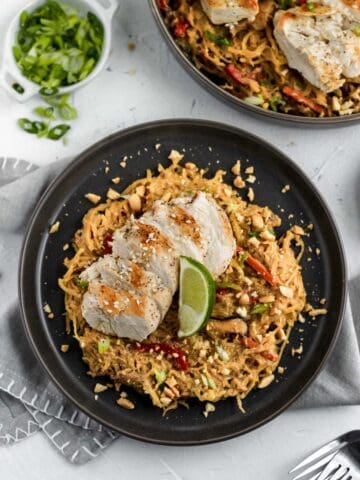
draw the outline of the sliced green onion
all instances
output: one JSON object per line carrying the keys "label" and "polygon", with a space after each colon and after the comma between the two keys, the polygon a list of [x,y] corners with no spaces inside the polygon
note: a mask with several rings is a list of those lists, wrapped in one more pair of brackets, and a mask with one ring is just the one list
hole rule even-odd
{"label": "sliced green onion", "polygon": [[360,36],[360,23],[356,23],[354,26],[354,27],[353,31],[356,36]]}
{"label": "sliced green onion", "polygon": [[220,282],[216,284],[217,289],[218,288],[228,288],[240,291],[242,291],[242,287],[234,283],[230,282]]}
{"label": "sliced green onion", "polygon": [[216,351],[217,352],[219,356],[222,361],[227,362],[229,360],[229,356],[225,349],[223,349],[220,345],[216,345],[215,347]]}
{"label": "sliced green onion", "polygon": [[55,0],[48,0],[31,12],[23,11],[19,18],[19,29],[13,49],[13,54],[16,62],[24,75],[45,89],[40,92],[44,95],[55,95],[54,89],[79,82],[86,78],[93,70],[101,55],[104,39],[104,26],[97,16],[90,12],[83,18],[75,9],[59,3]]}
{"label": "sliced green onion", "polygon": [[77,111],[75,108],[68,104],[63,105],[59,106],[58,111],[59,116],[64,120],[69,121],[74,119],[77,118]]}
{"label": "sliced green onion", "polygon": [[249,104],[257,106],[262,105],[264,102],[264,98],[260,95],[256,96],[251,96],[244,98],[244,101]]}
{"label": "sliced green onion", "polygon": [[100,339],[98,343],[98,352],[101,354],[107,351],[110,347],[110,340],[107,338],[102,338],[104,339]]}
{"label": "sliced green onion", "polygon": [[258,238],[260,236],[260,232],[256,231],[249,231],[248,234],[250,237],[254,237]]}
{"label": "sliced green onion", "polygon": [[25,90],[20,84],[16,83],[15,82],[12,86],[12,87],[17,93],[22,94],[26,91]]}
{"label": "sliced green onion", "polygon": [[264,313],[270,308],[271,304],[271,303],[261,303],[256,305],[250,310],[250,314],[262,314]]}
{"label": "sliced green onion", "polygon": [[208,380],[208,384],[209,388],[214,389],[216,388],[216,384],[214,380],[212,378],[208,377],[207,380]]}
{"label": "sliced green onion", "polygon": [[34,109],[34,113],[41,117],[47,118],[50,119],[55,119],[54,112],[54,108],[52,107],[41,107],[41,106]]}
{"label": "sliced green onion", "polygon": [[59,91],[58,88],[54,87],[44,87],[40,89],[39,92],[42,96],[50,97],[56,95],[58,92]]}
{"label": "sliced green onion", "polygon": [[314,11],[316,6],[313,2],[307,2],[307,9],[310,11]]}
{"label": "sliced green onion", "polygon": [[205,30],[205,35],[209,40],[213,42],[219,46],[229,46],[231,45],[231,41],[227,38],[223,36],[219,35],[207,30],[206,32]]}
{"label": "sliced green onion", "polygon": [[280,0],[279,5],[280,9],[286,10],[292,7],[292,0]]}
{"label": "sliced green onion", "polygon": [[286,103],[282,98],[278,96],[279,97],[274,97],[269,101],[271,109],[276,112],[278,110],[278,106],[282,106],[286,104]]}
{"label": "sliced green onion", "polygon": [[58,140],[62,138],[70,129],[71,127],[68,125],[64,124],[60,124],[54,127],[48,132],[47,137],[48,138],[52,140]]}
{"label": "sliced green onion", "polygon": [[81,277],[76,277],[74,281],[77,286],[83,289],[87,288],[89,284],[89,282],[80,278]]}
{"label": "sliced green onion", "polygon": [[157,385],[161,385],[165,382],[167,375],[165,371],[155,371],[154,373],[157,384]]}
{"label": "sliced green onion", "polygon": [[25,131],[28,133],[33,134],[37,134],[38,132],[37,128],[36,127],[33,122],[26,118],[20,118],[18,121],[18,125]]}
{"label": "sliced green onion", "polygon": [[240,266],[243,266],[245,262],[249,256],[248,252],[243,252],[239,258],[239,262]]}
{"label": "sliced green onion", "polygon": [[216,385],[213,379],[203,374],[201,374],[201,379],[205,387],[212,388],[212,389],[216,388]]}

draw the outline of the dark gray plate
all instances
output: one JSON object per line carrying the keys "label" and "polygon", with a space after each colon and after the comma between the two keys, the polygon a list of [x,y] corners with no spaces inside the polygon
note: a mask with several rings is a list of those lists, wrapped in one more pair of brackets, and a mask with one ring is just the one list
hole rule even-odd
{"label": "dark gray plate", "polygon": [[290,126],[294,124],[311,127],[317,126],[318,127],[344,126],[360,122],[360,113],[338,117],[328,117],[322,118],[299,116],[271,111],[260,107],[251,105],[224,90],[203,73],[199,71],[191,61],[179,47],[168,29],[157,5],[157,0],[149,0],[149,5],[159,29],[168,45],[178,61],[199,84],[211,93],[215,95],[221,100],[231,105],[236,108],[243,110],[255,115],[259,114],[271,120],[278,121],[280,125],[285,125],[286,123]]}
{"label": "dark gray plate", "polygon": [[[58,387],[80,408],[94,418],[113,429],[135,438],[160,443],[179,445],[197,444],[223,440],[246,432],[267,422],[293,402],[317,375],[334,343],[343,316],[346,274],[342,246],[334,223],[320,195],[299,168],[282,153],[262,140],[236,128],[200,120],[170,120],[141,125],[115,134],[101,141],[77,157],[70,165],[50,186],[40,201],[28,226],[20,264],[20,300],[24,326],[31,344],[41,363]],[[217,404],[216,410],[206,420],[202,414],[204,407],[197,401],[190,401],[190,409],[180,408],[163,416],[160,410],[152,406],[147,397],[130,391],[129,396],[136,404],[136,410],[130,411],[119,408],[115,403],[118,394],[112,391],[105,392],[95,401],[93,390],[96,381],[85,374],[87,370],[75,341],[64,333],[64,299],[56,280],[64,273],[63,258],[73,251],[63,252],[62,246],[71,240],[85,213],[91,206],[83,195],[89,192],[100,193],[104,198],[114,176],[120,176],[122,188],[144,174],[146,168],[155,169],[159,161],[168,165],[167,155],[172,148],[186,151],[186,158],[213,172],[220,167],[228,170],[239,158],[255,167],[257,182],[254,186],[257,204],[269,206],[283,218],[284,222],[278,233],[289,227],[288,214],[294,214],[290,222],[306,225],[311,222],[315,227],[306,243],[314,249],[321,248],[321,256],[307,252],[303,261],[304,277],[310,303],[316,304],[321,297],[327,298],[328,316],[306,323],[294,329],[281,363],[286,369],[269,388],[252,392],[243,403],[247,414],[240,413],[234,400],[228,399]],[[291,356],[291,346],[298,347],[303,338],[304,352],[301,359]],[[48,320],[41,307],[49,302],[56,318]],[[49,236],[48,227],[59,219],[61,223],[58,233]],[[62,343],[70,343],[71,347],[67,355],[59,352]],[[126,154],[129,158],[126,169],[121,168],[118,163]],[[282,195],[281,190],[286,183],[292,187],[288,193]],[[162,148],[155,150],[154,145],[160,143]],[[103,173],[106,166],[111,170],[107,173]],[[233,181],[229,174],[227,181]]]}

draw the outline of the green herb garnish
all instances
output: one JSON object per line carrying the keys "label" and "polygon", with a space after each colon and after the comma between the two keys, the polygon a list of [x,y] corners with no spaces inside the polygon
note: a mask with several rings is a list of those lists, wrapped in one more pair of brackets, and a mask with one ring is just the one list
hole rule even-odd
{"label": "green herb garnish", "polygon": [[54,127],[48,132],[47,137],[48,138],[52,140],[58,140],[62,138],[68,131],[71,127],[68,125],[64,124],[60,124]]}
{"label": "green herb garnish", "polygon": [[155,371],[154,373],[157,384],[158,385],[160,386],[161,385],[165,382],[167,376],[165,371]]}
{"label": "green herb garnish", "polygon": [[260,232],[256,231],[249,231],[248,234],[249,237],[254,237],[258,238],[260,236]]}
{"label": "green herb garnish", "polygon": [[205,36],[211,41],[218,45],[219,46],[230,46],[231,44],[231,40],[230,40],[226,37],[219,35],[216,34],[210,31],[206,30],[205,32]]}
{"label": "green herb garnish", "polygon": [[13,48],[13,54],[16,62],[24,75],[29,79],[42,87],[40,93],[44,95],[55,95],[57,87],[68,86],[85,79],[94,69],[102,51],[104,39],[104,26],[94,13],[88,12],[86,17],[82,17],[77,10],[67,5],[59,3],[55,0],[48,0],[31,12],[23,11],[20,17],[16,43]]}
{"label": "green herb garnish", "polygon": [[241,291],[242,289],[243,288],[234,283],[230,282],[220,282],[216,284],[216,288],[227,288],[236,290]]}
{"label": "green herb garnish", "polygon": [[271,304],[269,303],[261,303],[256,305],[250,310],[250,314],[262,314],[268,310],[270,308]]}
{"label": "green herb garnish", "polygon": [[274,97],[269,100],[270,105],[271,109],[276,112],[278,111],[278,106],[282,106],[286,104],[286,102],[280,97]]}
{"label": "green herb garnish", "polygon": [[292,7],[292,0],[280,0],[279,5],[280,9],[285,10],[286,10]]}
{"label": "green herb garnish", "polygon": [[356,23],[354,26],[354,27],[353,31],[356,36],[360,36],[360,23]]}
{"label": "green herb garnish", "polygon": [[310,11],[314,11],[316,6],[313,2],[307,2],[307,9]]}
{"label": "green herb garnish", "polygon": [[98,343],[98,352],[101,354],[107,351],[110,347],[110,340],[107,338],[102,338],[104,339],[100,339]]}
{"label": "green herb garnish", "polygon": [[20,84],[16,83],[15,82],[12,86],[12,87],[17,93],[22,94],[26,91],[25,90]]}
{"label": "green herb garnish", "polygon": [[34,124],[36,123],[26,118],[20,118],[18,121],[18,125],[26,132],[30,134],[37,134],[38,132],[37,126]]}
{"label": "green herb garnish", "polygon": [[81,277],[76,277],[74,281],[77,286],[83,289],[87,288],[89,284],[89,282],[80,278]]}
{"label": "green herb garnish", "polygon": [[54,120],[56,118],[54,115],[54,108],[52,107],[44,107],[40,106],[34,109],[34,113],[41,117]]}
{"label": "green herb garnish", "polygon": [[247,252],[245,252],[241,254],[239,258],[239,263],[241,267],[243,267],[246,260],[248,259],[249,255]]}

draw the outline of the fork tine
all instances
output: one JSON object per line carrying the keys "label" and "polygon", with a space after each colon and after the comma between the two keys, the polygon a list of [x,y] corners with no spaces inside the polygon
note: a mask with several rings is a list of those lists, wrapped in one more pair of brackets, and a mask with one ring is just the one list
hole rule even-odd
{"label": "fork tine", "polygon": [[316,460],[329,453],[336,448],[337,449],[341,448],[341,443],[339,443],[339,440],[335,439],[323,446],[307,457],[292,469],[289,473],[292,473],[301,468],[303,468],[309,464],[313,463]]}
{"label": "fork tine", "polygon": [[310,465],[303,471],[293,478],[293,480],[299,480],[321,468],[326,466],[329,462],[331,462],[333,458],[337,452],[336,451],[320,459],[319,461],[311,465]]}
{"label": "fork tine", "polygon": [[322,472],[318,479],[319,480],[325,480],[332,479],[333,477],[338,471],[341,467],[338,460],[334,457],[334,459],[330,462],[328,464]]}
{"label": "fork tine", "polygon": [[344,480],[347,475],[348,477],[349,469],[350,468],[343,466],[341,467],[340,467],[331,479],[332,480]]}

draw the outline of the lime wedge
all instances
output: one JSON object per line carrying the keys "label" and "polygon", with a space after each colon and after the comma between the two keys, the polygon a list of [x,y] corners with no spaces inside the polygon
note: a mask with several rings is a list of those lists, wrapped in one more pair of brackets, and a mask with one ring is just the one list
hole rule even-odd
{"label": "lime wedge", "polygon": [[216,289],[215,283],[210,273],[203,264],[189,257],[180,256],[180,281],[179,304],[179,311],[178,315],[180,323],[180,328],[177,335],[181,338],[192,335],[202,329],[206,324],[209,318],[214,305]]}

